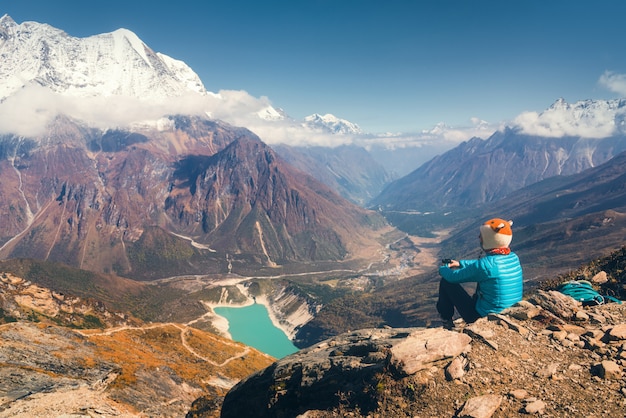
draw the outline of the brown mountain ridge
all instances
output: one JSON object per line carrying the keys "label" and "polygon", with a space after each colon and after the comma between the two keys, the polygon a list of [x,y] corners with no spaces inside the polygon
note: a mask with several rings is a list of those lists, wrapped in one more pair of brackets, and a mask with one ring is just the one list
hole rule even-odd
{"label": "brown mountain ridge", "polygon": [[0,198],[4,203],[0,211],[0,248],[0,258],[30,257],[61,262],[80,268],[148,279],[163,277],[173,273],[226,272],[228,262],[259,267],[311,262],[340,261],[358,258],[362,247],[380,247],[375,240],[385,222],[378,214],[359,208],[309,176],[291,167],[248,130],[197,117],[169,117],[160,129],[141,127],[133,130],[99,131],[64,118],[58,118],[44,137],[27,139],[10,136],[0,138],[2,152]]}

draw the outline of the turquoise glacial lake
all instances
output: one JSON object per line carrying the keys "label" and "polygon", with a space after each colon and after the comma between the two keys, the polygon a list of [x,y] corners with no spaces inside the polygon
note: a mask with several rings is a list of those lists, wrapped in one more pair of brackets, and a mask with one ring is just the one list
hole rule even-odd
{"label": "turquoise glacial lake", "polygon": [[247,306],[241,307],[219,307],[213,308],[216,314],[227,319],[229,326],[228,330],[233,340],[239,342],[243,343],[276,358],[282,358],[290,354],[294,353],[298,350],[284,332],[273,325],[266,307],[260,303]]}

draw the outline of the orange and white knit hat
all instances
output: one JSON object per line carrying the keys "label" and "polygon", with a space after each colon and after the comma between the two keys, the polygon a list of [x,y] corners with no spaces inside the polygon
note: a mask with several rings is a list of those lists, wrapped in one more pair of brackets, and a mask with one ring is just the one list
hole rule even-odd
{"label": "orange and white knit hat", "polygon": [[482,248],[485,250],[489,250],[497,248],[504,248],[510,245],[512,238],[512,231],[511,227],[514,221],[508,221],[498,218],[494,218],[485,222],[480,228],[480,235],[482,239]]}

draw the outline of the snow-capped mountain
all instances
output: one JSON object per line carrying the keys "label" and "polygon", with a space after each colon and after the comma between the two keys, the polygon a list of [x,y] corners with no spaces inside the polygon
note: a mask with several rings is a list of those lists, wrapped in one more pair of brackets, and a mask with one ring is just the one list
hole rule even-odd
{"label": "snow-capped mountain", "polygon": [[313,129],[317,129],[336,134],[361,134],[362,132],[359,126],[344,119],[341,119],[331,114],[322,115],[314,114],[306,117],[303,126]]}
{"label": "snow-capped mountain", "polygon": [[151,100],[179,96],[184,93],[193,92],[206,95],[206,91],[198,76],[185,63],[153,51],[132,32],[125,29],[119,29],[113,32],[84,38],[76,38],[48,25],[34,22],[17,23],[5,14],[0,20],[0,79],[4,80],[0,85],[0,100],[5,98],[30,84],[37,84],[48,88],[55,92],[77,97],[108,96],[127,96]]}
{"label": "snow-capped mountain", "polygon": [[[25,88],[40,87],[48,93],[76,99],[87,98],[102,100],[109,98],[131,98],[151,106],[167,104],[157,109],[161,114],[144,110],[140,115],[135,102],[115,102],[104,105],[98,101],[96,110],[87,111],[84,102],[72,101],[70,106],[56,97],[48,100],[30,94],[11,107],[38,102],[38,112],[47,111],[51,114],[44,122],[48,122],[57,114],[68,114],[78,120],[85,120],[86,115],[98,114],[99,128],[128,126],[131,112],[136,122],[155,120],[166,114],[183,113],[205,114],[238,126],[245,126],[260,131],[258,123],[290,130],[291,135],[300,130],[299,138],[311,133],[311,129],[326,134],[352,134],[361,132],[357,125],[330,115],[311,115],[303,121],[295,121],[282,109],[274,107],[267,98],[255,98],[242,91],[222,91],[215,93],[207,91],[198,75],[183,62],[154,51],[130,30],[124,29],[83,38],[74,37],[50,25],[34,22],[16,23],[8,14],[0,17],[0,103],[23,92]],[[15,110],[17,114],[25,115],[31,126],[35,121],[34,115]],[[282,135],[267,135],[270,140]],[[106,127],[100,121],[110,121]],[[176,102],[171,98],[184,98]],[[197,97],[188,100],[190,94]],[[91,101],[88,108],[95,105]],[[46,109],[44,103],[53,110]],[[5,126],[5,131],[13,132]]]}
{"label": "snow-capped mountain", "polygon": [[533,112],[524,112],[513,121],[513,125],[526,134],[548,137],[564,137],[603,138],[626,133],[626,99],[602,100],[584,100],[569,104],[562,98],[557,100],[547,109],[541,113]]}
{"label": "snow-capped mountain", "polygon": [[474,138],[434,158],[406,176],[392,183],[376,198],[374,203],[386,208],[432,210],[444,207],[466,208],[496,201],[522,188],[551,177],[576,174],[604,163],[626,150],[625,122],[626,110],[626,100],[586,100],[570,104],[560,99],[542,113],[528,112],[521,115],[512,126],[497,132],[487,139]]}

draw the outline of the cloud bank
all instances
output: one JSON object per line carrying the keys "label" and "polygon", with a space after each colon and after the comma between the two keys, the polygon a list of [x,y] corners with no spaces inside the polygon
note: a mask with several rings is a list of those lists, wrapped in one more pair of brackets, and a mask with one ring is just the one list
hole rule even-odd
{"label": "cloud bank", "polygon": [[[626,133],[626,102],[620,99],[610,100],[585,100],[570,104],[566,103],[563,99],[559,99],[549,108],[545,111],[540,113],[532,111],[522,113],[513,120],[512,124],[526,134],[550,137],[565,137],[570,136],[588,138],[603,138]],[[622,97],[626,97],[626,74],[622,74],[606,71],[597,82],[600,86]]]}
{"label": "cloud bank", "polygon": [[0,134],[14,134],[26,137],[36,137],[45,135],[49,123],[57,116],[61,114],[83,122],[92,127],[102,129],[122,128],[157,120],[163,116],[175,114],[204,115],[224,121],[235,126],[246,127],[268,144],[286,144],[294,146],[320,146],[331,147],[353,144],[369,147],[376,145],[391,149],[434,145],[451,147],[474,136],[487,137],[496,130],[480,119],[472,120],[470,126],[463,128],[453,128],[441,123],[431,129],[412,133],[359,134],[341,135],[305,126],[302,121],[293,120],[274,108],[267,97],[254,97],[244,91],[224,90],[206,95],[193,93],[159,102],[142,100],[135,97],[113,96],[77,97],[55,92],[39,85],[32,84],[24,87],[0,103]]}
{"label": "cloud bank", "polygon": [[[381,147],[388,149],[398,149],[410,147],[452,148],[458,144],[473,137],[487,138],[497,130],[504,128],[504,124],[494,125],[477,118],[471,119],[466,127],[451,127],[442,122],[429,129],[407,133],[357,134],[336,134],[307,126],[301,121],[294,120],[275,108],[267,97],[254,97],[245,91],[237,90],[225,90],[205,95],[193,93],[159,102],[146,101],[133,97],[116,96],[78,97],[57,93],[39,85],[31,84],[0,102],[0,134],[15,134],[27,137],[37,137],[45,134],[47,125],[57,116],[62,114],[101,129],[121,128],[156,120],[166,115],[178,114],[195,115],[207,115],[234,125],[248,128],[268,144],[285,144],[295,146],[320,146],[331,147],[353,144],[368,148]],[[569,104],[560,98],[549,108],[541,113],[533,111],[524,112],[507,124],[527,134],[551,137],[569,136],[591,138],[600,138],[626,132],[626,102],[618,100],[609,101],[589,100]],[[606,71],[597,82],[607,89],[618,94],[626,95],[626,75]]]}

